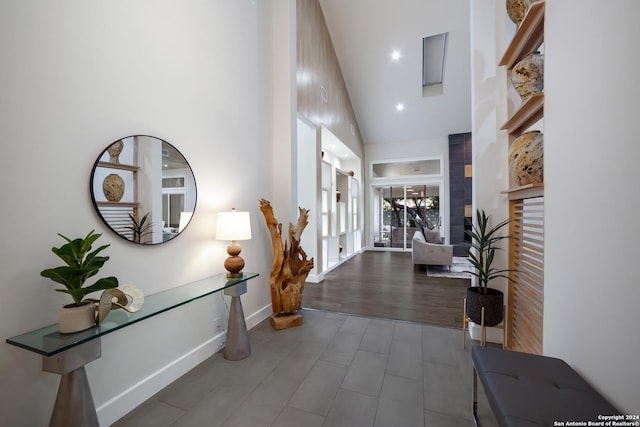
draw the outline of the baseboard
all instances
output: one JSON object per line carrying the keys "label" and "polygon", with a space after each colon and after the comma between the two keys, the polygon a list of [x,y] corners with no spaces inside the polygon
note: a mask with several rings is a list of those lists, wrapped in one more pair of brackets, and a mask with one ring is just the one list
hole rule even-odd
{"label": "baseboard", "polygon": [[315,274],[309,274],[306,279],[305,282],[314,283],[320,283],[324,280],[325,276],[325,275],[324,271],[323,273]]}
{"label": "baseboard", "polygon": [[109,426],[138,406],[159,391],[223,348],[227,332],[222,332],[144,379],[133,385],[123,392],[96,408],[98,418],[100,426]]}
{"label": "baseboard", "polygon": [[246,318],[245,321],[248,330],[252,329],[255,326],[270,316],[273,312],[271,303],[261,309]]}

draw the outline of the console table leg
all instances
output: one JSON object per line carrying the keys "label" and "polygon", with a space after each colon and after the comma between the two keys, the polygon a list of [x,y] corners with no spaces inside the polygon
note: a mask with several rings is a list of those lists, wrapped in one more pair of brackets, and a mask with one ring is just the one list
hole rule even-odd
{"label": "console table leg", "polygon": [[232,296],[230,310],[224,354],[225,359],[235,361],[241,360],[249,356],[251,352],[247,328],[241,303],[240,296]]}
{"label": "console table leg", "polygon": [[60,383],[49,427],[99,427],[99,424],[85,369],[83,366],[68,373],[63,374]]}

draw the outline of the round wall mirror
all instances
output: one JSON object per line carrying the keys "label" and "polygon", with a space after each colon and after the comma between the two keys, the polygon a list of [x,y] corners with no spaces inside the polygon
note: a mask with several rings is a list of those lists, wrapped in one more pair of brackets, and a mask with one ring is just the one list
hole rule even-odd
{"label": "round wall mirror", "polygon": [[172,239],[182,232],[190,221],[196,206],[197,194],[194,175],[187,161],[175,147],[162,139],[145,135],[133,135],[116,141],[105,148],[96,161],[91,174],[90,188],[93,203],[96,211],[107,226],[117,234],[125,239],[138,244],[159,244]]}

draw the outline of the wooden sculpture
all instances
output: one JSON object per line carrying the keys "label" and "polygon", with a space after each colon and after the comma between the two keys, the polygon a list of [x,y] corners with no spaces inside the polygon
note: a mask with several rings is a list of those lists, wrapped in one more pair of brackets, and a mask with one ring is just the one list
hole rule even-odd
{"label": "wooden sculpture", "polygon": [[260,199],[260,209],[263,214],[271,236],[273,251],[273,264],[270,279],[270,285],[272,305],[271,325],[276,330],[302,325],[302,315],[296,312],[301,308],[304,283],[309,272],[314,266],[313,258],[307,260],[307,255],[300,245],[300,238],[304,229],[308,223],[308,216],[309,210],[300,207],[298,221],[296,225],[289,223],[289,232],[288,243],[282,239],[282,224],[278,222],[274,215],[270,202],[264,199]]}

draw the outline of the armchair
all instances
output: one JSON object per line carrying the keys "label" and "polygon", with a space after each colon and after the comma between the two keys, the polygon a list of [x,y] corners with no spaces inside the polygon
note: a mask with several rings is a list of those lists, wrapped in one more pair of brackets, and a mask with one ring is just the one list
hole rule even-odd
{"label": "armchair", "polygon": [[429,243],[425,238],[421,231],[415,231],[412,241],[412,257],[414,266],[417,265],[444,265],[451,266],[453,259],[453,245],[449,245],[438,243]]}

